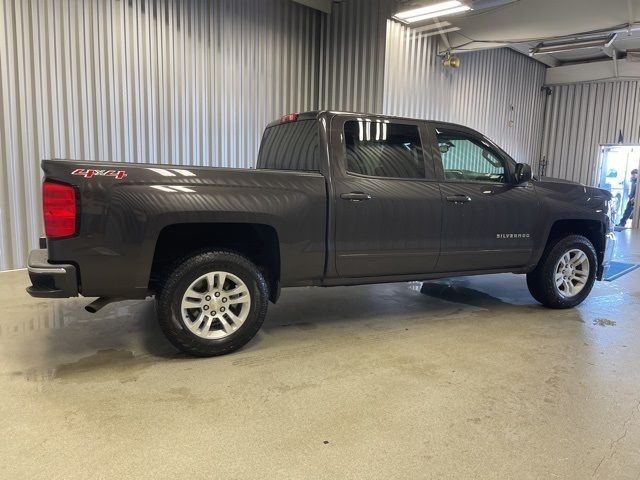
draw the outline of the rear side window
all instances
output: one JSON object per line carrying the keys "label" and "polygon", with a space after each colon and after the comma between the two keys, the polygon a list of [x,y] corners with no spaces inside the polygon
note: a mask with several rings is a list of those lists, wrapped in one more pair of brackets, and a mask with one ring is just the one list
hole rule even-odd
{"label": "rear side window", "polygon": [[319,171],[319,130],[317,120],[303,120],[274,126],[267,128],[263,136],[257,162],[258,168],[266,169],[312,171]]}
{"label": "rear side window", "polygon": [[422,146],[418,127],[414,125],[399,124],[372,120],[346,121],[344,126],[345,146],[345,155],[348,172],[368,176],[398,178],[419,179],[425,179],[425,169]]}

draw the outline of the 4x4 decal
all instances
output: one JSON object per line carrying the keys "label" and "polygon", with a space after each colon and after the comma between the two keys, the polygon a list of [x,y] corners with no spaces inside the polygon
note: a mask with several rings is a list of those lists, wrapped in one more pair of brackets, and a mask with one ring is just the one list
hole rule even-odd
{"label": "4x4 decal", "polygon": [[92,178],[95,176],[102,176],[113,177],[117,180],[121,180],[127,176],[126,171],[122,170],[107,170],[85,169],[76,169],[70,173],[73,175],[83,176],[85,178]]}

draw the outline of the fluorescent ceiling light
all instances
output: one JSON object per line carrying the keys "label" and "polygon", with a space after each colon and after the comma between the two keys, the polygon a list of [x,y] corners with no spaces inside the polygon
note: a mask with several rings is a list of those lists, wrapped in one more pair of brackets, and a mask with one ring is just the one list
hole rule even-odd
{"label": "fluorescent ceiling light", "polygon": [[463,4],[457,0],[450,0],[452,1],[447,1],[428,6],[408,10],[395,14],[395,18],[401,19],[405,19],[416,16],[420,15],[448,9],[461,6]]}
{"label": "fluorescent ceiling light", "polygon": [[398,13],[393,16],[394,19],[407,23],[413,23],[436,17],[454,14],[470,10],[472,8],[457,0],[452,0],[401,12]]}
{"label": "fluorescent ceiling light", "polygon": [[413,23],[436,17],[440,17],[445,15],[449,15],[466,11],[470,10],[471,8],[467,6],[462,6],[458,7],[440,11],[431,13],[407,19],[405,21],[409,23]]}
{"label": "fluorescent ceiling light", "polygon": [[584,49],[593,48],[605,48],[612,40],[611,34],[610,36],[587,40],[581,40],[570,42],[546,44],[541,43],[529,50],[530,55],[549,54],[567,52]]}

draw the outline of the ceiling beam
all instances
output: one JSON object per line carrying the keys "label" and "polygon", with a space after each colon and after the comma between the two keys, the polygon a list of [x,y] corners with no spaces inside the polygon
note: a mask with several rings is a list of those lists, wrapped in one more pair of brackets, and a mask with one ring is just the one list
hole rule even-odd
{"label": "ceiling beam", "polygon": [[550,55],[544,54],[538,55],[534,57],[530,57],[529,52],[530,46],[525,43],[521,44],[509,45],[509,48],[522,54],[528,56],[533,59],[540,62],[549,67],[555,67],[560,65],[560,61],[554,57]]}
{"label": "ceiling beam", "polygon": [[619,79],[640,79],[640,62],[632,62],[625,59],[617,59],[612,62],[611,60],[583,63],[554,67],[546,69],[546,74],[545,85],[553,85],[575,83],[594,82]]}
{"label": "ceiling beam", "polygon": [[332,9],[332,0],[292,0],[295,2],[317,10],[330,14]]}

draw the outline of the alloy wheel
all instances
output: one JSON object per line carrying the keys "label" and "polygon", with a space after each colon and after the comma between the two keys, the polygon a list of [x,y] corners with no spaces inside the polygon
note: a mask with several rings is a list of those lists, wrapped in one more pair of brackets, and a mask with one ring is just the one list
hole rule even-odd
{"label": "alloy wheel", "polygon": [[219,271],[213,271],[199,277],[189,285],[183,296],[181,304],[181,314],[185,325],[191,332],[199,337],[207,339],[218,339],[226,337],[238,330],[247,318],[251,307],[251,296],[247,285],[237,276],[229,272]]}
{"label": "alloy wheel", "polygon": [[586,254],[580,249],[571,249],[562,255],[556,264],[555,270],[555,285],[557,290],[560,295],[566,298],[570,298],[579,294],[588,282],[590,270],[589,260]]}

